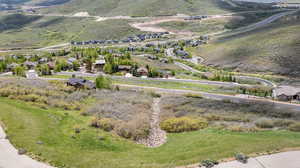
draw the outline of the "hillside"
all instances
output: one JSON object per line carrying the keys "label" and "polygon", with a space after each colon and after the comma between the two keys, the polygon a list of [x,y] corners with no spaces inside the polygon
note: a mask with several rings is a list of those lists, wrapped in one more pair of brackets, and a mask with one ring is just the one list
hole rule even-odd
{"label": "hillside", "polygon": [[94,19],[86,18],[77,18],[55,17],[51,17],[31,16],[27,16],[20,14],[13,14],[9,15],[0,15],[0,48],[25,47],[37,47],[60,43],[65,42],[69,42],[72,40],[80,40],[103,39],[120,39],[126,37],[130,35],[139,33],[139,31],[129,26],[128,21],[124,20],[109,20],[100,22],[96,22]]}
{"label": "hillside", "polygon": [[227,3],[217,0],[137,0],[94,0],[73,0],[68,2],[63,5],[45,9],[41,10],[44,12],[57,13],[72,13],[81,12],[85,11],[90,13],[90,15],[112,16],[123,15],[137,16],[160,15],[172,15],[180,13],[189,14],[216,14],[229,12],[230,11],[224,8],[228,8]]}
{"label": "hillside", "polygon": [[299,11],[296,15],[285,17],[278,21],[268,26],[255,31],[243,34],[228,36],[197,49],[194,53],[204,58],[206,64],[208,64],[225,68],[233,69],[237,71],[258,72],[266,72],[299,77],[300,75],[299,59],[300,49],[300,24],[299,19],[300,14]]}

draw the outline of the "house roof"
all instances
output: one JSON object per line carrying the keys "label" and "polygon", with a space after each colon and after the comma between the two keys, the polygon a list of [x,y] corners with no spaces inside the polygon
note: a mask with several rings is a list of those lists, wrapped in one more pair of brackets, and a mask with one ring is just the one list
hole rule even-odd
{"label": "house roof", "polygon": [[107,62],[103,59],[104,60],[96,60],[95,63],[97,65],[102,65],[106,63]]}
{"label": "house roof", "polygon": [[282,95],[292,96],[300,93],[300,88],[289,86],[287,86],[283,85],[285,86],[280,86],[275,89],[275,92],[277,96]]}

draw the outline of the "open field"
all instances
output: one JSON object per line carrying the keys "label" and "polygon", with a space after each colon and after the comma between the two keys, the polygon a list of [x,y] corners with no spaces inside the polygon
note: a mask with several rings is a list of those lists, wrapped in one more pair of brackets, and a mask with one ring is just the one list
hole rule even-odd
{"label": "open field", "polygon": [[299,13],[292,16],[287,16],[272,24],[263,28],[248,33],[240,34],[222,38],[207,45],[202,46],[194,53],[199,56],[203,57],[205,60],[205,64],[231,69],[236,71],[257,72],[267,72],[284,75],[299,77],[299,60],[296,55],[299,55],[299,22]]}

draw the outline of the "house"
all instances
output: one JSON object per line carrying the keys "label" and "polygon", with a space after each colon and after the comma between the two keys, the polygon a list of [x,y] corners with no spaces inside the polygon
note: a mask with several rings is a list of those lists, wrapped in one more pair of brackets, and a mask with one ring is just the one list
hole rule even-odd
{"label": "house", "polygon": [[13,64],[9,64],[7,67],[8,72],[9,71],[12,71],[18,66],[20,65],[16,63],[11,63]]}
{"label": "house", "polygon": [[140,76],[148,76],[148,72],[149,73],[147,69],[148,68],[142,67],[137,69],[137,74]]}
{"label": "house", "polygon": [[34,70],[30,70],[26,72],[26,78],[29,79],[38,79],[39,76],[38,75],[36,71]]}
{"label": "house", "polygon": [[38,65],[36,64],[38,63],[34,62],[27,61],[22,64],[29,69],[33,69]]}
{"label": "house", "polygon": [[129,72],[132,68],[132,66],[126,65],[118,65],[118,71],[121,72],[125,72],[125,73]]}
{"label": "house", "polygon": [[160,58],[159,61],[163,63],[169,63],[169,59],[165,58]]}
{"label": "house", "polygon": [[159,58],[156,56],[147,54],[147,55],[144,56],[147,57],[149,59],[153,60],[157,60]]}
{"label": "house", "polygon": [[94,63],[94,70],[100,72],[101,70],[102,72],[105,65],[106,61],[103,59],[99,60],[95,60],[97,61]]}
{"label": "house", "polygon": [[189,57],[189,53],[183,50],[176,50],[175,53],[176,55],[182,58],[188,58]]}
{"label": "house", "polygon": [[88,80],[84,79],[76,78],[70,78],[67,82],[67,86],[72,86],[76,88],[77,89],[84,89],[82,88],[91,89],[96,89],[96,85],[92,82]]}
{"label": "house", "polygon": [[300,88],[298,88],[290,86],[280,86],[276,88],[275,88],[273,92],[273,97],[278,100],[283,101],[300,101]]}
{"label": "house", "polygon": [[39,64],[47,63],[48,62],[48,58],[44,57],[40,59],[39,59],[38,63],[39,61]]}
{"label": "house", "polygon": [[72,57],[73,58],[69,58],[67,61],[67,62],[69,65],[73,65],[74,62],[78,60],[77,59]]}

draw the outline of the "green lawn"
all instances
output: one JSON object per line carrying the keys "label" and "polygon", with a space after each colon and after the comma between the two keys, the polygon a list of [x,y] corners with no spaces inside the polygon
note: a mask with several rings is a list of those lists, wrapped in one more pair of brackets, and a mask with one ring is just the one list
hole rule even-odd
{"label": "green lawn", "polygon": [[[138,167],[147,168],[153,168],[172,167],[176,165],[184,165],[198,162],[203,159],[217,159],[231,157],[237,152],[252,153],[280,149],[288,147],[300,147],[300,133],[294,133],[286,131],[270,131],[255,133],[236,133],[209,129],[187,133],[177,134],[168,134],[168,142],[161,147],[154,149],[146,148],[131,142],[89,127],[87,126],[90,118],[81,116],[77,112],[65,111],[55,109],[43,110],[32,106],[28,104],[3,98],[0,98],[0,104],[1,108],[0,119],[6,126],[8,135],[12,143],[19,148],[24,148],[39,157],[44,159],[54,165],[60,167],[85,168],[97,167],[106,168],[116,167],[125,168],[134,168]],[[73,130],[74,126],[84,128],[80,134],[75,134]],[[38,146],[37,141],[42,141],[44,144]],[[99,136],[105,137],[105,140],[99,140]]]}

